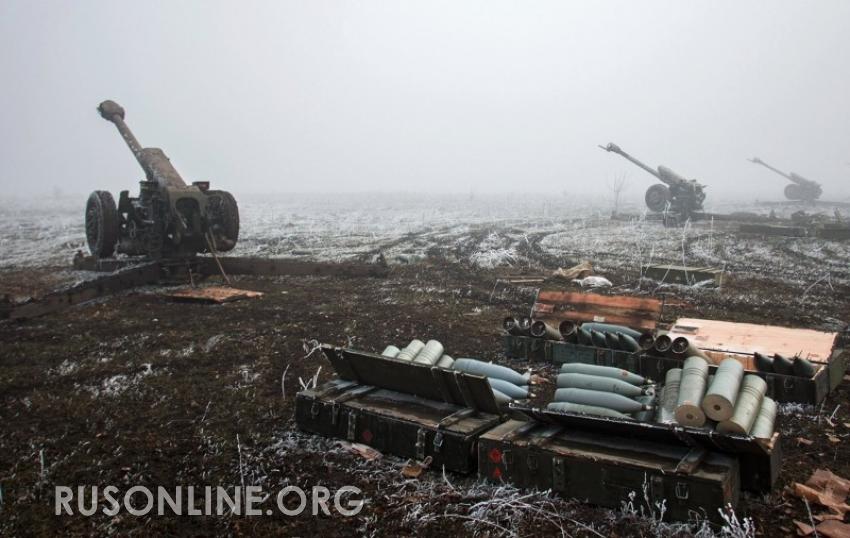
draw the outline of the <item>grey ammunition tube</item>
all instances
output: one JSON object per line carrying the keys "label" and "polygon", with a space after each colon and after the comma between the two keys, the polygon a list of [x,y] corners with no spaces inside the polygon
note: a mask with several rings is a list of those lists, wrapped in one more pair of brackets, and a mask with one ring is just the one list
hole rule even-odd
{"label": "grey ammunition tube", "polygon": [[400,353],[400,349],[393,345],[388,345],[381,353],[381,355],[386,357],[395,358]]}
{"label": "grey ammunition tube", "polygon": [[625,326],[594,322],[582,323],[582,327],[592,331],[593,330],[599,331],[605,333],[619,333],[626,334],[636,339],[642,336],[640,332]]}
{"label": "grey ammunition tube", "polygon": [[438,341],[434,340],[429,340],[425,345],[413,359],[414,363],[432,366],[436,364],[439,361],[443,354],[444,349],[442,344]]}
{"label": "grey ammunition tube", "polygon": [[560,374],[571,373],[577,373],[598,376],[609,377],[622,380],[634,385],[642,385],[646,384],[646,378],[634,373],[619,368],[589,364],[581,363],[566,363],[561,366]]}
{"label": "grey ammunition tube", "polygon": [[631,417],[623,413],[618,412],[611,409],[595,406],[578,404],[566,402],[552,402],[547,405],[547,410],[559,412],[566,412],[570,413],[592,415],[624,419],[631,419]]}
{"label": "grey ammunition tube", "polygon": [[771,439],[775,428],[775,420],[777,413],[777,405],[775,401],[769,397],[765,396],[760,407],[759,413],[753,426],[750,432],[751,436],[761,439]]}
{"label": "grey ammunition tube", "polygon": [[624,333],[618,333],[618,341],[621,349],[631,352],[635,352],[640,350],[640,346],[638,342],[632,337]]}
{"label": "grey ammunition tube", "polygon": [[605,337],[605,333],[599,331],[591,330],[591,334],[592,342],[595,347],[602,348],[607,348],[607,342]]}
{"label": "grey ammunition tube", "polygon": [[810,378],[814,376],[816,372],[816,368],[814,364],[808,360],[804,358],[797,356],[793,361],[792,368],[793,366],[793,371],[796,376]]}
{"label": "grey ammunition tube", "polygon": [[577,328],[577,341],[580,345],[584,345],[588,346],[593,345],[593,341],[592,336],[590,331],[581,327]]}
{"label": "grey ammunition tube", "polygon": [[674,357],[684,357],[697,356],[701,357],[710,363],[714,362],[705,353],[697,348],[685,337],[676,337],[671,344],[670,351]]}
{"label": "grey ammunition tube", "polygon": [[552,340],[561,340],[562,338],[558,329],[549,325],[545,322],[541,320],[538,320],[533,322],[530,328],[530,335],[537,338],[544,338]]}
{"label": "grey ammunition tube", "polygon": [[567,402],[601,407],[614,410],[623,413],[633,413],[647,409],[649,407],[623,395],[613,393],[591,390],[575,388],[563,388],[555,390],[554,401],[559,402]]}
{"label": "grey ammunition tube", "polygon": [[439,360],[435,366],[448,369],[452,368],[454,360],[453,358],[446,354],[444,354]]}
{"label": "grey ammunition tube", "polygon": [[672,339],[665,334],[657,336],[654,343],[654,349],[659,353],[665,354],[671,349],[672,345]]}
{"label": "grey ammunition tube", "polygon": [[744,376],[734,409],[732,417],[719,423],[717,428],[718,432],[742,435],[747,435],[753,426],[759,413],[762,401],[766,395],[767,383],[760,377],[753,374]]}
{"label": "grey ammunition tube", "polygon": [[396,358],[401,360],[412,361],[415,356],[426,346],[421,340],[414,339],[404,348],[400,351]]}
{"label": "grey ammunition tube", "polygon": [[709,385],[705,396],[702,401],[702,409],[710,419],[720,422],[728,419],[732,416],[734,408],[744,374],[744,367],[739,361],[733,358],[727,358],[721,362],[716,371],[713,381]]}
{"label": "grey ammunition tube", "polygon": [[508,316],[503,319],[503,329],[512,335],[522,335],[522,331],[519,327],[519,322],[512,316]]}
{"label": "grey ammunition tube", "polygon": [[640,349],[645,350],[649,350],[653,348],[655,344],[655,338],[652,334],[647,332],[642,334],[637,341]]}
{"label": "grey ammunition tube", "polygon": [[513,400],[510,397],[496,389],[491,389],[493,393],[496,403],[500,405],[506,404]]}
{"label": "grey ammunition tube", "polygon": [[784,375],[794,375],[793,366],[793,362],[789,359],[777,353],[778,354],[774,354],[773,368],[776,373]]}
{"label": "grey ammunition tube", "polygon": [[559,323],[558,330],[562,339],[569,342],[576,342],[578,327],[576,323],[570,320],[564,320]]}
{"label": "grey ammunition tube", "polygon": [[616,333],[605,332],[604,335],[606,342],[607,347],[616,350],[621,350],[620,342],[618,337]]}
{"label": "grey ammunition tube", "polygon": [[[633,416],[637,421],[642,422],[651,422],[655,411],[653,407],[647,409],[633,414]],[[636,401],[645,405],[650,406],[654,405],[655,397],[652,395],[644,395],[636,398]]]}
{"label": "grey ammunition tube", "polygon": [[700,407],[705,393],[709,368],[708,363],[702,358],[695,355],[686,359],[683,366],[675,415],[677,423],[684,426],[699,427],[705,425],[706,415]]}
{"label": "grey ammunition tube", "polygon": [[528,398],[529,392],[527,387],[520,387],[509,382],[498,378],[488,377],[488,381],[492,389],[496,390],[513,399],[520,400]]}
{"label": "grey ammunition tube", "polygon": [[500,379],[504,380],[519,386],[527,385],[531,374],[521,374],[509,368],[469,358],[457,358],[452,365],[453,369],[472,374]]}
{"label": "grey ammunition tube", "polygon": [[639,396],[645,393],[645,390],[640,387],[616,378],[576,373],[564,373],[557,376],[556,388],[576,388],[606,392],[616,393],[631,397]]}
{"label": "grey ammunition tube", "polygon": [[656,421],[660,423],[671,424],[676,422],[675,411],[678,404],[679,390],[682,372],[682,369],[676,368],[667,371],[665,377],[665,383],[662,389],[659,401],[659,409],[656,415]]}
{"label": "grey ammunition tube", "polygon": [[758,352],[754,352],[754,361],[756,369],[760,372],[773,373],[774,371],[773,358],[764,355]]}

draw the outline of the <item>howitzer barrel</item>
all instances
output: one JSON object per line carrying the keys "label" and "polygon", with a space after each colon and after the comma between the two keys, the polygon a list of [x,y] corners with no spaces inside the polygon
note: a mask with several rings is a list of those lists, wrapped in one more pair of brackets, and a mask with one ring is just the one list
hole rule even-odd
{"label": "howitzer barrel", "polygon": [[124,121],[125,113],[123,108],[112,100],[103,101],[97,108],[102,117],[115,125],[127,145],[144,171],[148,181],[155,181],[164,187],[186,187],[185,182],[162,150],[158,148],[143,148],[138,140]]}
{"label": "howitzer barrel", "polygon": [[606,146],[598,146],[607,152],[615,152],[659,179],[666,182],[659,172],[638,160],[621,149],[620,147],[613,143],[610,143]]}

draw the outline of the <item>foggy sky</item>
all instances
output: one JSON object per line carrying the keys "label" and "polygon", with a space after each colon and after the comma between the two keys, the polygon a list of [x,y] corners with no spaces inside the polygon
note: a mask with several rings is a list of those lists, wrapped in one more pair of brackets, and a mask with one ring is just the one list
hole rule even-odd
{"label": "foggy sky", "polygon": [[734,1],[412,2],[94,2],[0,1],[0,65],[3,120],[0,124],[0,187],[7,193],[87,192],[96,189],[136,191],[142,173],[112,126],[96,115],[96,104],[113,98],[127,109],[127,122],[145,146],[162,147],[186,180],[211,180],[214,186],[238,193],[313,191],[487,191],[593,192],[617,175],[628,171],[629,197],[641,199],[652,178],[619,157],[596,148],[611,141],[652,166],[663,164],[710,185],[709,198],[738,190],[779,200],[786,181],[744,159],[757,155],[775,166],[823,182],[826,199],[848,196],[850,168],[850,1]]}

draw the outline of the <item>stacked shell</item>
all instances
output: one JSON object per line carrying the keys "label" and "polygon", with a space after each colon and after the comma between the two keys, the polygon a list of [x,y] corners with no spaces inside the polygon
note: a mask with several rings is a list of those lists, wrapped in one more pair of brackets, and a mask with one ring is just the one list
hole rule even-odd
{"label": "stacked shell", "polygon": [[650,418],[655,398],[654,387],[642,376],[622,369],[581,363],[568,363],[563,365],[557,379],[557,386],[552,403],[547,406],[548,410],[646,421]]}
{"label": "stacked shell", "polygon": [[[528,387],[530,374],[520,374],[512,369],[474,359],[466,358],[456,360],[447,354],[442,344],[436,340],[429,340],[425,343],[418,339],[412,339],[408,345],[400,349],[393,345],[389,345],[381,352],[382,356],[425,366],[452,369],[486,377],[496,400],[500,404],[515,400],[527,399],[531,395]],[[517,325],[523,327],[530,323],[530,318],[527,322],[518,320]],[[509,323],[506,318],[506,328]]]}

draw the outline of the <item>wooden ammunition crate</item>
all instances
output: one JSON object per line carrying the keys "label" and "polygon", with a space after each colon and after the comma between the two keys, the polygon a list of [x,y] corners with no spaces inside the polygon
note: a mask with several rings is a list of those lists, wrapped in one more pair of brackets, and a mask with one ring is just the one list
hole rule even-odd
{"label": "wooden ammunition crate", "polygon": [[739,497],[739,462],[736,457],[675,444],[657,443],[624,436],[600,435],[592,431],[571,429],[558,424],[511,420],[495,427],[480,437],[478,445],[478,462],[480,477],[497,482],[506,481],[520,487],[547,490],[595,504],[618,508],[630,500],[632,493],[634,509],[647,508],[659,514],[659,504],[664,503],[666,520],[690,520],[694,514],[716,521],[720,519],[718,510],[728,505],[736,507]]}

